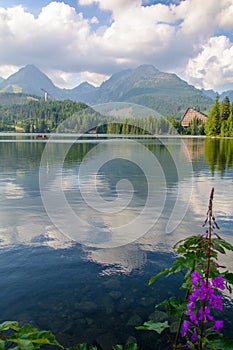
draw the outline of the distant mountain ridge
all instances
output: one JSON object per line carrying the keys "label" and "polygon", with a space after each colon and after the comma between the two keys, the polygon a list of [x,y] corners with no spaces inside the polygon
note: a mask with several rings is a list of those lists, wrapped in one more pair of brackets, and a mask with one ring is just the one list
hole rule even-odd
{"label": "distant mountain ridge", "polygon": [[218,94],[217,92],[211,89],[212,90],[208,90],[202,89],[200,90],[207,96],[214,100],[215,98]]}
{"label": "distant mountain ridge", "polygon": [[34,65],[27,65],[6,79],[0,82],[0,92],[21,93],[42,97],[44,94],[44,90],[48,92],[50,98],[63,100],[68,99],[76,101],[81,101],[92,106],[98,104],[113,102],[129,102],[139,104],[156,110],[160,113],[166,115],[180,115],[190,106],[194,106],[199,108],[203,111],[208,110],[213,103],[213,93],[199,90],[189,84],[174,74],[162,72],[151,65],[142,65],[134,69],[127,69],[114,74],[107,80],[97,87],[85,82],[72,89],[63,89],[56,87],[50,79]]}
{"label": "distant mountain ridge", "polygon": [[227,90],[229,91],[224,91],[220,96],[220,100],[221,100],[227,96],[228,96],[230,101],[233,102],[233,90]]}

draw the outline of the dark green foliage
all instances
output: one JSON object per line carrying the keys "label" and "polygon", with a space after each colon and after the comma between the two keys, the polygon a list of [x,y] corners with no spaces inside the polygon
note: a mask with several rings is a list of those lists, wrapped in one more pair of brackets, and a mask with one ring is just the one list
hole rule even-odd
{"label": "dark green foliage", "polygon": [[[173,134],[177,132],[168,120],[161,117],[149,116],[141,118],[139,117],[114,118],[106,117],[97,112],[82,102],[76,102],[68,100],[62,101],[58,101],[50,100],[46,101],[40,100],[31,100],[26,103],[14,104],[4,104],[0,105],[0,131],[22,131],[28,133],[38,133],[61,132],[63,133],[67,132],[84,133],[91,132],[95,133],[124,134]],[[116,122],[112,122],[115,118]]]}
{"label": "dark green foliage", "polygon": [[221,334],[210,334],[207,338],[208,343],[211,343],[213,347],[208,348],[210,349],[224,350],[232,350],[233,348],[233,340],[231,339],[226,338]]}
{"label": "dark green foliage", "polygon": [[208,119],[206,124],[205,131],[207,136],[214,136],[233,137],[233,103],[231,103],[227,95],[224,99],[223,99],[221,103],[219,103],[219,96],[217,96],[215,102],[215,103],[211,111]]}
{"label": "dark green foliage", "polygon": [[137,344],[135,343],[128,342],[130,343],[126,343],[125,346],[121,345],[118,345],[118,344],[112,347],[114,348],[111,349],[116,350],[137,350],[138,348]]}
{"label": "dark green foliage", "polygon": [[88,344],[84,343],[80,344],[78,344],[74,346],[66,348],[68,349],[66,350],[97,350],[97,347],[93,346],[89,346]]}
{"label": "dark green foliage", "polygon": [[10,128],[19,128],[19,130],[26,132],[36,132],[43,133],[48,132],[55,131],[58,125],[68,118],[72,116],[76,113],[80,113],[83,118],[82,111],[89,108],[89,114],[94,115],[99,114],[88,107],[87,105],[81,102],[78,103],[73,101],[68,100],[62,101],[55,101],[51,100],[47,101],[39,100],[31,100],[26,103],[14,104],[4,104],[0,105],[0,128],[2,125],[2,131],[6,131]]}
{"label": "dark green foliage", "polygon": [[220,120],[220,109],[219,96],[217,96],[213,107],[209,115],[209,117],[206,123],[206,129],[205,127],[206,135],[209,136],[215,136],[219,135],[221,127]]}
{"label": "dark green foliage", "polygon": [[230,101],[228,96],[226,96],[222,101],[220,105],[220,120],[222,121],[227,120],[230,114]]}

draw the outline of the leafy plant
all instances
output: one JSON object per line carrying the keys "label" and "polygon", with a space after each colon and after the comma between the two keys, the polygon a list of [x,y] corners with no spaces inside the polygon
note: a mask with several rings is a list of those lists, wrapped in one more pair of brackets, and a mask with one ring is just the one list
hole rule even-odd
{"label": "leafy plant", "polygon": [[33,326],[29,324],[25,324],[21,327],[19,327],[19,323],[15,321],[6,321],[0,324],[0,350],[6,349],[25,350],[30,350],[37,349],[41,347],[41,345],[55,345],[60,347],[64,349],[64,348],[56,339],[54,335],[51,331],[40,331]]}
{"label": "leafy plant", "polygon": [[[183,273],[184,279],[181,289],[187,290],[184,300],[173,296],[156,306],[164,306],[169,314],[180,319],[175,339],[171,344],[173,349],[177,349],[181,348],[202,350],[207,349],[212,350],[233,349],[233,340],[226,338],[220,333],[224,326],[224,321],[215,317],[215,310],[223,311],[223,292],[226,288],[231,294],[233,281],[233,274],[218,264],[218,254],[225,254],[227,250],[233,251],[233,246],[222,238],[215,232],[219,227],[213,215],[213,201],[214,189],[213,187],[210,196],[206,220],[203,227],[208,226],[206,230],[205,234],[192,236],[180,241],[175,244],[174,248],[177,253],[177,257],[172,267],[163,269],[160,273],[152,277],[149,281],[149,286],[153,283],[162,275],[170,276],[176,273]],[[160,333],[169,327],[167,321],[162,323],[160,322],[149,321],[136,328],[140,330],[152,330]]]}
{"label": "leafy plant", "polygon": [[[50,331],[40,330],[29,324],[25,324],[21,327],[19,327],[19,323],[16,321],[6,321],[0,324],[0,350],[5,350],[9,349],[14,350],[30,350],[39,349],[43,345],[54,345],[67,350],[97,350],[97,346],[89,346],[88,344],[84,343],[79,344],[66,348],[59,343],[56,339],[54,334]],[[118,345],[113,346],[112,350],[137,350],[138,348],[137,344],[129,342],[124,345]]]}

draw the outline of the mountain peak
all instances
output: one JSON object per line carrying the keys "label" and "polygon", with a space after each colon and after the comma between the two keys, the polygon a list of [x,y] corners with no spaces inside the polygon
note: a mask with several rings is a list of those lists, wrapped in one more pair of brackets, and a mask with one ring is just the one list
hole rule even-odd
{"label": "mountain peak", "polygon": [[19,71],[13,74],[11,77],[16,76],[14,77],[18,77],[17,78],[22,76],[31,78],[36,75],[38,77],[42,78],[42,77],[50,81],[51,83],[51,80],[38,68],[34,65],[33,64],[29,64],[19,69]]}
{"label": "mountain peak", "polygon": [[13,74],[1,83],[1,91],[6,92],[17,92],[29,94],[33,94],[39,96],[43,95],[41,88],[46,89],[49,93],[53,94],[55,91],[57,89],[49,78],[35,66],[30,64],[24,67],[20,68],[17,72]]}
{"label": "mountain peak", "polygon": [[27,64],[27,65],[21,68],[22,69],[27,69],[39,71],[39,70],[35,65],[31,64]]}
{"label": "mountain peak", "polygon": [[134,70],[137,71],[145,71],[143,72],[147,71],[158,72],[160,73],[160,71],[155,67],[152,65],[144,64],[139,66]]}

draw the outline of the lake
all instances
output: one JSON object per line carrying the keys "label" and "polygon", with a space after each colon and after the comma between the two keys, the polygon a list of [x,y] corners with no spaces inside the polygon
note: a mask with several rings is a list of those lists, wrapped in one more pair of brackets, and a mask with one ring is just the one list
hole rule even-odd
{"label": "lake", "polygon": [[[165,336],[143,331],[136,331],[134,327],[148,320],[150,316],[164,321],[164,313],[154,313],[154,306],[165,298],[178,293],[182,277],[162,278],[149,287],[148,282],[149,278],[174,261],[173,244],[180,239],[202,232],[211,188],[215,187],[214,202],[214,213],[220,228],[219,234],[233,244],[233,139],[211,139],[194,137],[126,138],[106,137],[92,135],[86,138],[72,135],[59,135],[42,140],[30,135],[20,135],[0,134],[0,269],[1,283],[0,300],[1,320],[17,320],[22,323],[29,322],[42,329],[51,329],[65,346],[83,342],[97,345],[104,350],[110,349],[111,345],[137,339],[140,349],[169,349],[169,344]],[[226,335],[233,337],[232,328],[233,309],[230,297],[226,298],[224,314]],[[222,263],[233,271],[233,253],[222,257]]]}

